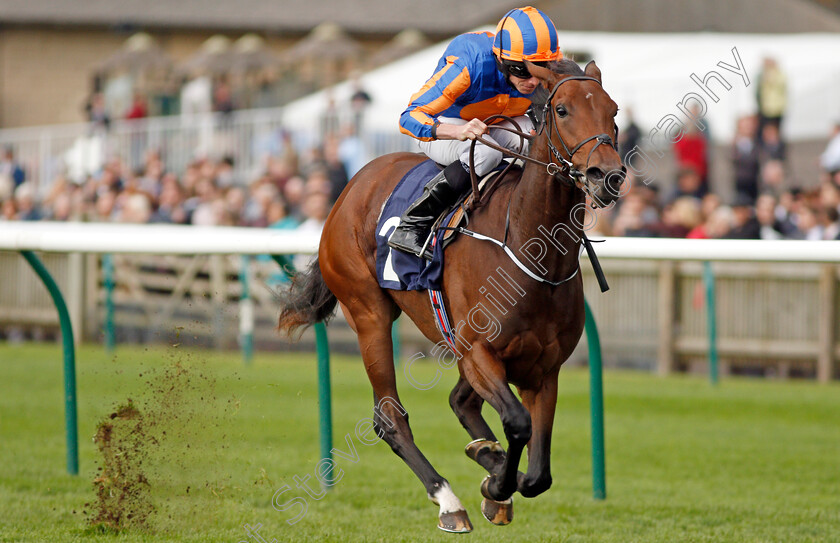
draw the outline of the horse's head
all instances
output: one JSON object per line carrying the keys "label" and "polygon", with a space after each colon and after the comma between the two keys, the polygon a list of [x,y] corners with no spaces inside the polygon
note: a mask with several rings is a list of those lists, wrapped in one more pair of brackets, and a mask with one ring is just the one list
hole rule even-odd
{"label": "horse's head", "polygon": [[618,109],[616,104],[601,86],[601,73],[594,61],[589,62],[583,71],[571,60],[552,63],[547,69],[526,61],[530,73],[539,79],[549,94],[546,104],[543,129],[547,131],[548,144],[553,155],[550,160],[567,165],[570,175],[583,184],[596,206],[605,206],[618,199],[625,176],[625,169],[616,148],[618,132],[615,117]]}

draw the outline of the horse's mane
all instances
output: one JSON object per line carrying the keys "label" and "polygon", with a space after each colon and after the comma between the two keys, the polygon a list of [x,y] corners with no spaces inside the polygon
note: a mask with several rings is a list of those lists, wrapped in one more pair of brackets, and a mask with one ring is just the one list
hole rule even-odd
{"label": "horse's mane", "polygon": [[568,58],[564,58],[558,61],[552,61],[548,64],[548,68],[558,75],[585,75],[584,70],[573,60]]}
{"label": "horse's mane", "polygon": [[[559,75],[583,76],[586,72],[573,60],[568,58],[564,58],[558,61],[551,61],[547,66],[551,71]],[[540,85],[531,97],[531,100],[538,110],[547,100],[549,92]]]}

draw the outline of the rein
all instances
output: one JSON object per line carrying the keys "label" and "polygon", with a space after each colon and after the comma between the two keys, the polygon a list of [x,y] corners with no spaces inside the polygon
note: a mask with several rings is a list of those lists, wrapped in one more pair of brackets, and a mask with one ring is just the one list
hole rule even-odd
{"label": "rein", "polygon": [[[522,154],[525,140],[531,141],[535,136],[525,133],[513,118],[500,114],[488,117],[482,122],[486,123],[499,119],[509,121],[515,128],[500,126],[494,127],[518,135],[520,139],[518,152],[498,145],[479,136],[472,140],[469,157],[471,182],[474,196],[472,210],[480,205],[482,196],[478,187],[478,178],[475,172],[474,159],[475,147],[478,142],[504,154],[545,168],[547,174],[559,179],[589,195],[584,173],[577,169],[571,161],[573,157],[586,143],[595,140],[595,144],[587,155],[586,166],[594,152],[601,144],[608,144],[617,150],[617,126],[615,140],[607,134],[597,134],[583,140],[570,149],[561,135],[554,114],[548,115],[552,99],[561,85],[568,81],[579,80],[587,80],[594,81],[601,85],[600,80],[587,76],[570,76],[557,82],[550,93],[543,108],[543,119],[537,130],[538,136],[549,125],[548,146],[553,156],[561,165],[554,162],[544,162]],[[526,275],[539,282],[553,286],[558,286],[571,280],[577,275],[580,269],[579,261],[573,273],[560,281],[552,281],[534,273],[519,260],[507,244],[510,222],[510,202],[509,200],[506,215],[504,237],[503,241],[460,227],[442,227],[443,230],[452,230],[479,240],[491,242],[502,248],[508,256]],[[609,288],[591,243],[586,234],[582,232],[583,245],[595,270],[601,291],[605,292]],[[551,136],[553,131],[569,158],[563,157],[558,148],[553,144]],[[512,162],[494,179],[499,180],[506,175],[512,166]],[[489,193],[489,189],[483,193]]]}

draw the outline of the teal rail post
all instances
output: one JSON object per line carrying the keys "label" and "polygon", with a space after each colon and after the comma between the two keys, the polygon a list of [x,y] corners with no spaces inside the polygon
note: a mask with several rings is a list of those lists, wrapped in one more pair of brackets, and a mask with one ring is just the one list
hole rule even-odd
{"label": "teal rail post", "polygon": [[399,366],[400,362],[401,350],[401,345],[399,333],[399,319],[397,319],[392,323],[391,336],[392,340],[393,358],[395,366]]}
{"label": "teal rail post", "polygon": [[717,385],[719,380],[719,371],[717,343],[716,308],[715,279],[710,261],[704,261],[703,277],[706,295],[707,317],[707,322],[709,345],[709,378],[712,385]]}
{"label": "teal rail post", "polygon": [[32,251],[21,251],[22,255],[38,275],[48,290],[58,311],[62,340],[64,360],[65,414],[67,452],[67,469],[69,474],[78,475],[79,466],[78,453],[78,436],[76,390],[75,357],[75,349],[71,322],[66,304],[57,285],[47,269]]}
{"label": "teal rail post", "polygon": [[[329,346],[326,325],[322,322],[314,323],[314,328],[316,336],[316,343],[318,374],[318,388],[321,459],[332,459],[332,436],[333,432],[332,425],[330,362]],[[287,274],[293,275],[295,271],[290,257],[286,255],[270,255]],[[331,488],[324,485],[325,490]]]}
{"label": "teal rail post", "polygon": [[247,365],[251,365],[253,358],[254,318],[254,312],[253,301],[250,296],[250,269],[251,257],[247,255],[243,255],[241,260],[240,281],[241,286],[240,309],[240,338],[244,362]]}
{"label": "teal rail post", "polygon": [[114,308],[114,302],[113,295],[115,286],[113,257],[109,254],[103,254],[102,259],[105,293],[104,339],[106,352],[110,354],[114,351],[116,343]]}
{"label": "teal rail post", "polygon": [[600,341],[596,323],[588,303],[585,300],[585,329],[589,352],[590,389],[591,429],[593,476],[593,495],[595,500],[604,500],[606,495],[605,453],[604,434],[602,359]]}
{"label": "teal rail post", "polygon": [[[321,459],[332,459],[332,420],[331,397],[330,354],[326,327],[323,322],[319,322],[314,325],[316,337],[316,345],[318,365],[318,388]],[[329,485],[324,487],[328,489]]]}

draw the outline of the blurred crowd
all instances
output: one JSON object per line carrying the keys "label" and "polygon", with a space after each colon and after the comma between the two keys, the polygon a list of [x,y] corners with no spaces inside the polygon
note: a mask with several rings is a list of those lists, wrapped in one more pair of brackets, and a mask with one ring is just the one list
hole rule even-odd
{"label": "blurred crowd", "polygon": [[[60,177],[56,179],[45,196],[40,199],[19,168],[6,168],[19,173],[13,177],[0,175],[5,181],[0,180],[0,220],[34,220],[181,224],[320,229],[331,207],[348,181],[348,170],[340,156],[342,139],[333,134],[325,138],[324,143],[299,154],[291,144],[285,145],[281,155],[269,157],[261,174],[252,179],[236,179],[234,157],[195,159],[181,172],[166,171],[160,152],[146,151],[143,167],[132,171],[120,157],[113,158],[96,174],[79,183]],[[0,165],[0,173],[7,163],[14,164],[14,156],[7,152],[8,160]]]}
{"label": "blurred crowd", "polygon": [[[371,99],[359,86],[351,99],[352,118],[340,123],[334,98],[330,94],[320,122],[321,143],[304,150],[296,149],[289,134],[282,134],[280,149],[265,161],[262,171],[248,179],[238,177],[234,156],[197,158],[180,172],[166,169],[160,150],[146,150],[142,167],[131,170],[122,157],[111,158],[98,173],[78,182],[59,176],[45,195],[36,193],[10,148],[0,151],[0,220],[98,221],[292,228],[320,230],[330,210],[351,177],[365,163],[358,133],[362,112]],[[820,180],[804,180],[806,188],[798,188],[791,182],[782,128],[786,106],[785,76],[773,60],[767,58],[757,83],[757,114],[738,119],[727,157],[732,166],[731,191],[735,196],[727,202],[710,189],[710,125],[695,108],[683,136],[672,148],[677,167],[676,179],[643,183],[628,174],[630,190],[611,209],[600,212],[595,232],[602,235],[707,238],[840,240],[840,122],[835,128],[821,160]],[[642,132],[629,114],[629,124],[622,128],[620,144],[623,157],[640,142]],[[91,123],[108,124],[101,101],[93,100],[88,111]],[[126,117],[139,118],[146,114],[139,94]],[[220,112],[225,102],[224,92],[215,100]]]}
{"label": "blurred crowd", "polygon": [[[710,180],[711,128],[696,107],[691,110],[685,132],[671,149],[678,169],[670,189],[662,189],[661,179],[646,184],[629,175],[629,192],[618,200],[617,207],[601,213],[596,229],[603,235],[700,238],[840,240],[840,121],[834,128],[827,147],[822,155],[819,180],[803,180],[806,188],[797,187],[791,177],[782,129],[787,103],[786,77],[773,58],[766,58],[757,82],[756,113],[736,119],[733,141],[728,146],[726,160],[730,161],[732,174],[729,187],[735,196],[727,202],[711,190]],[[631,112],[629,125],[623,130],[620,143],[623,156],[640,143],[642,131],[633,121]]]}

